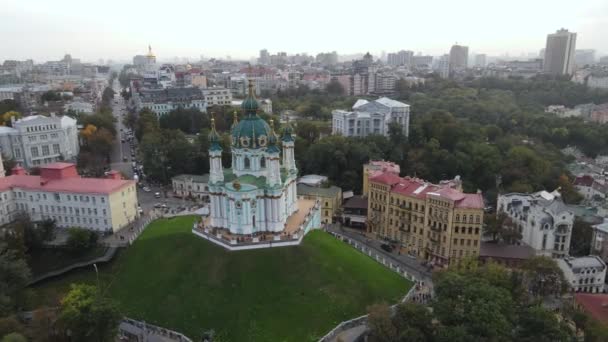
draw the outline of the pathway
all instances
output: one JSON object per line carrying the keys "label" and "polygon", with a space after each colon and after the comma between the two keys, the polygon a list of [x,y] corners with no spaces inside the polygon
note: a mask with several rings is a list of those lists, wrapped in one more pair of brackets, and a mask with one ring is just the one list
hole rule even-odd
{"label": "pathway", "polygon": [[104,255],[95,259],[90,260],[77,263],[70,265],[58,270],[45,273],[34,278],[28,283],[28,286],[39,282],[43,280],[58,276],[62,274],[66,273],[75,269],[82,268],[96,264],[109,262],[114,256],[117,250],[117,247],[109,247],[106,251]]}

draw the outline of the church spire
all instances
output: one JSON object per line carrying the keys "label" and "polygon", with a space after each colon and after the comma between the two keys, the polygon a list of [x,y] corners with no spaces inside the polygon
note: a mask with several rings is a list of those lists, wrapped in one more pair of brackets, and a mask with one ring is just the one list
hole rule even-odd
{"label": "church spire", "polygon": [[216,132],[214,113],[212,113],[211,124],[211,130],[208,136],[210,144],[210,150],[215,151],[221,151],[222,149],[220,141],[220,137],[217,131]]}

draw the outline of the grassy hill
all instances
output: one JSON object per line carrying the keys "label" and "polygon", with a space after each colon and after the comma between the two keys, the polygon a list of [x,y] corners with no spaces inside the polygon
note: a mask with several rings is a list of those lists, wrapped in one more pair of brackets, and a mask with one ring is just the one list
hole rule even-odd
{"label": "grassy hill", "polygon": [[[100,269],[100,285],[109,295],[119,301],[124,312],[127,316],[177,330],[198,339],[202,331],[213,328],[220,335],[221,341],[312,341],[324,334],[339,322],[365,313],[366,306],[379,301],[395,302],[408,291],[411,284],[366,256],[321,231],[313,231],[307,235],[301,246],[248,251],[229,252],[191,234],[192,216],[159,221],[152,224],[132,247],[121,253],[113,263]],[[69,275],[61,280],[45,283],[35,288],[38,301],[51,305],[64,293],[71,282],[95,283],[95,273],[87,271]]]}

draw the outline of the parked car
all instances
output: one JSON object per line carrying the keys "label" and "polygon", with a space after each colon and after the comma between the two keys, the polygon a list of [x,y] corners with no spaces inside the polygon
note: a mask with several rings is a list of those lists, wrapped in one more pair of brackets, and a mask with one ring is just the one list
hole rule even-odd
{"label": "parked car", "polygon": [[392,252],[393,248],[391,245],[387,244],[383,244],[382,243],[381,248],[384,250],[390,253]]}
{"label": "parked car", "polygon": [[154,195],[155,198],[160,198],[161,196],[160,192],[156,192]]}
{"label": "parked car", "polygon": [[151,190],[149,187],[145,186],[143,187],[143,191],[148,192],[152,191]]}

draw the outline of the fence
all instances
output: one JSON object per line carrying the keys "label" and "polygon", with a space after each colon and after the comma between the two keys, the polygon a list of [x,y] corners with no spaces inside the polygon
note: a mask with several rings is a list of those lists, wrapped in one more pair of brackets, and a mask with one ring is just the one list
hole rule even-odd
{"label": "fence", "polygon": [[119,334],[125,336],[132,336],[136,337],[138,341],[148,341],[150,336],[154,335],[169,339],[173,341],[184,342],[192,342],[194,341],[181,333],[144,322],[125,317],[121,322],[119,326]]}
{"label": "fence", "polygon": [[[353,239],[334,232],[328,232],[328,233],[341,240],[348,243],[356,249],[374,259],[386,267],[413,282],[417,282],[416,277],[408,272],[400,266],[387,259],[385,256],[381,255],[374,250]],[[319,339],[319,342],[330,342],[337,338],[338,335],[345,331],[355,327],[367,324],[368,315],[364,315],[359,317],[344,321],[339,324],[323,337]],[[412,286],[404,297],[400,301],[399,303],[395,304],[390,307],[392,313],[394,313],[398,304],[404,303],[412,299],[416,291],[416,286]]]}

